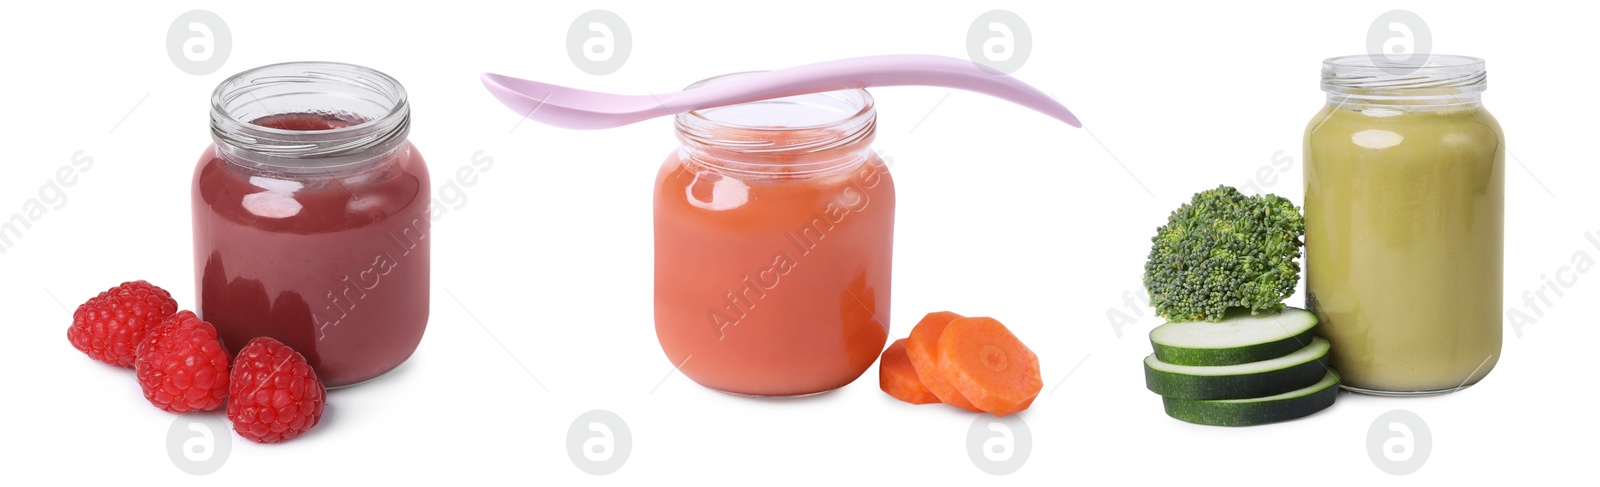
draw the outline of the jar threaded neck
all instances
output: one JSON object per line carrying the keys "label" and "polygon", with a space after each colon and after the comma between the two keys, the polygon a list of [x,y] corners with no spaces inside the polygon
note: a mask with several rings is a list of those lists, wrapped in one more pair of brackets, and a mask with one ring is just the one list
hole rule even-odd
{"label": "jar threaded neck", "polygon": [[[409,131],[410,109],[406,90],[397,80],[379,71],[350,64],[326,62],[291,62],[264,66],[245,71],[225,80],[214,90],[211,101],[210,120],[212,135],[220,153],[235,159],[276,170],[288,171],[315,170],[320,171],[363,164],[391,153],[405,143]],[[260,125],[254,121],[287,114],[304,114],[337,118],[350,124],[324,130],[296,130]]]}
{"label": "jar threaded neck", "polygon": [[[675,126],[686,160],[745,179],[818,177],[843,171],[865,162],[876,130],[876,116],[873,97],[863,89],[850,89],[781,98],[679,113],[675,117]],[[690,85],[687,89],[713,89],[716,82],[748,73],[734,73],[704,80]]]}
{"label": "jar threaded neck", "polygon": [[1329,103],[1349,103],[1448,106],[1475,105],[1480,103],[1481,93],[1487,89],[1487,77],[1484,59],[1465,56],[1426,54],[1417,54],[1410,60],[1400,62],[1387,60],[1380,55],[1359,55],[1336,57],[1324,60],[1321,73],[1321,89],[1327,93]]}

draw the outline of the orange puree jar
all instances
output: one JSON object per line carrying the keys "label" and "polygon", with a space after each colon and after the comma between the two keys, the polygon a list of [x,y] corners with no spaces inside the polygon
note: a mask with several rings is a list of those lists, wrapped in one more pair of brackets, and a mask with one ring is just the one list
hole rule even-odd
{"label": "orange puree jar", "polygon": [[[874,99],[864,90],[856,89],[775,99],[677,114],[676,131],[682,146],[668,157],[657,175],[654,206],[656,332],[664,352],[678,370],[701,385],[732,394],[758,396],[798,396],[838,389],[856,379],[873,363],[885,345],[888,331],[895,190],[886,165],[871,148],[875,133]],[[736,74],[701,81],[689,88],[709,87]]]}

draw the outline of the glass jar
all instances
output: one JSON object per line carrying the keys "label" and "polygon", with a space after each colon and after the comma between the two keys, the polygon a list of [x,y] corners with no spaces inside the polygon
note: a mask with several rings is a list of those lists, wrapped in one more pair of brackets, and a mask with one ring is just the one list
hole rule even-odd
{"label": "glass jar", "polygon": [[[668,358],[683,374],[705,387],[734,394],[757,396],[794,396],[824,392],[849,384],[871,366],[885,345],[890,317],[890,280],[895,193],[887,166],[872,148],[876,117],[872,98],[865,90],[856,89],[768,100],[677,114],[676,129],[681,145],[661,166],[654,190],[656,334]],[[709,87],[736,74],[700,81],[689,89]]]}
{"label": "glass jar", "polygon": [[1451,392],[1477,383],[1497,364],[1502,341],[1502,316],[1505,148],[1501,127],[1480,101],[1486,85],[1485,62],[1471,57],[1432,55],[1424,64],[1394,64],[1363,55],[1324,60],[1321,85],[1328,103],[1308,124],[1304,140],[1305,209],[1308,305],[1320,318],[1319,333],[1333,342],[1332,361],[1350,391],[1385,395],[1421,395]]}
{"label": "glass jar", "polygon": [[226,347],[235,352],[254,337],[271,336],[303,354],[329,388],[348,385],[374,378],[398,366],[414,352],[423,334],[429,312],[429,176],[422,157],[409,141],[409,106],[405,89],[392,77],[364,67],[338,63],[300,62],[265,66],[240,73],[222,82],[213,93],[210,124],[214,143],[204,151],[195,170],[192,191],[194,259],[198,311],[216,328]]}

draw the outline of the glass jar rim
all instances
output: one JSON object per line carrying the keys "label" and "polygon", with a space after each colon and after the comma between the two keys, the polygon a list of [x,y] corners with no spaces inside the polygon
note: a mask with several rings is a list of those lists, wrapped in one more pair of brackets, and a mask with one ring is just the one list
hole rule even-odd
{"label": "glass jar rim", "polygon": [[[862,121],[875,115],[875,100],[869,92],[863,88],[848,88],[839,90],[763,100],[748,103],[688,111],[677,114],[675,118],[681,128],[686,119],[712,124],[720,128],[759,131],[792,131],[834,128]],[[742,123],[717,118],[717,114],[731,107],[750,106],[777,103],[794,103],[828,97],[845,103],[854,108],[851,112],[835,119],[805,124],[795,124],[781,125]],[[764,71],[745,71],[724,74],[703,79],[688,85],[685,90],[700,89],[736,77]]]}
{"label": "glass jar rim", "polygon": [[[231,76],[215,87],[210,102],[210,115],[213,138],[223,152],[256,164],[283,170],[314,168],[320,170],[360,164],[391,152],[406,140],[409,130],[410,105],[407,91],[395,78],[377,70],[353,64],[323,61],[295,61],[254,67]],[[259,117],[299,112],[359,115],[360,121],[346,126],[320,130],[292,130],[253,124]],[[324,103],[347,105],[341,109],[328,106],[301,106],[303,99],[325,96]],[[282,101],[283,108],[268,108],[269,102]]]}
{"label": "glass jar rim", "polygon": [[[1380,70],[1385,68],[1396,69],[1459,70],[1483,70],[1486,63],[1484,59],[1470,56],[1442,54],[1419,53],[1404,61],[1392,61],[1381,54],[1336,56],[1325,59],[1323,63],[1325,68],[1366,69]],[[1419,56],[1424,56],[1420,62],[1413,60]]]}
{"label": "glass jar rim", "polygon": [[[868,159],[864,153],[875,137],[876,123],[875,100],[864,88],[848,88],[839,90],[782,97],[677,113],[674,118],[677,135],[687,159],[709,168],[748,179],[821,177],[848,169]],[[691,84],[687,89],[713,89],[716,82],[755,72],[742,72],[717,76]]]}
{"label": "glass jar rim", "polygon": [[1338,56],[1325,59],[1322,64],[1321,85],[1323,91],[1332,94],[1379,98],[1475,96],[1487,89],[1486,63],[1483,59],[1467,56],[1421,53],[1400,61],[1392,60],[1381,54]]}

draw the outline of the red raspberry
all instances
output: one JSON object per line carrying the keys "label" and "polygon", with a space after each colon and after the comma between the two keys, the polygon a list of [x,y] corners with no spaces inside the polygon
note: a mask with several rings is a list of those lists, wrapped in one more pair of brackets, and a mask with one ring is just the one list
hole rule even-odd
{"label": "red raspberry", "polygon": [[214,410],[222,405],[229,392],[229,356],[219,340],[215,328],[189,311],[180,311],[152,328],[137,348],[136,376],[146,399],[159,408],[174,413]]}
{"label": "red raspberry", "polygon": [[316,425],[323,411],[326,388],[302,355],[271,337],[259,337],[250,341],[237,355],[230,376],[229,392],[231,397],[227,405],[226,412],[236,432],[246,438],[259,443],[275,443],[294,438]]}
{"label": "red raspberry", "polygon": [[133,367],[136,360],[136,348],[149,330],[177,311],[178,306],[167,291],[142,280],[123,283],[92,298],[77,308],[67,334],[72,345],[95,360],[123,367]]}

